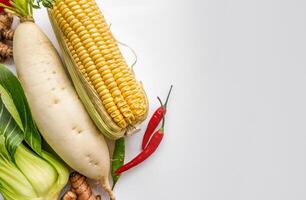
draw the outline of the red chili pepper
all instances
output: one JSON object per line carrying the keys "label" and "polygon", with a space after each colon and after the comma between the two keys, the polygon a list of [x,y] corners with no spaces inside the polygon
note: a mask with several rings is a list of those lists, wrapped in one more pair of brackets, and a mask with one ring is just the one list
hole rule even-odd
{"label": "red chili pepper", "polygon": [[149,122],[143,138],[142,145],[142,149],[144,150],[148,143],[148,142],[150,139],[156,128],[160,123],[160,122],[163,118],[166,113],[167,109],[167,105],[169,97],[171,93],[173,86],[171,85],[167,98],[165,104],[162,104],[159,98],[158,98],[161,104],[161,105],[154,113]]}
{"label": "red chili pepper", "polygon": [[134,158],[134,159],[122,166],[118,169],[115,172],[116,175],[118,175],[136,166],[141,163],[149,157],[155,152],[162,140],[164,135],[164,117],[163,120],[163,124],[161,128],[153,134],[152,138],[151,139],[145,149]]}
{"label": "red chili pepper", "polygon": [[[0,0],[0,3],[3,4],[7,6],[11,6],[10,0]],[[4,7],[0,6],[0,13],[4,12]]]}

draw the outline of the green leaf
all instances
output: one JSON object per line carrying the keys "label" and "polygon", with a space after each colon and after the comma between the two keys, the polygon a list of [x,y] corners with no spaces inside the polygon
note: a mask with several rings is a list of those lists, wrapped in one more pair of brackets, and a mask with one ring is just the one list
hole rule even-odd
{"label": "green leaf", "polygon": [[0,136],[4,137],[5,139],[5,145],[12,158],[16,151],[16,148],[21,144],[24,138],[24,136],[23,132],[19,127],[6,108],[1,98],[0,99]]}
{"label": "green leaf", "polygon": [[120,177],[120,175],[116,175],[115,172],[116,170],[124,164],[125,152],[125,139],[124,137],[115,141],[115,148],[113,154],[112,164],[112,168],[111,173],[113,181],[113,189],[116,184],[118,180]]}
{"label": "green leaf", "polygon": [[[22,124],[24,131],[24,139],[26,142],[37,154],[41,154],[41,137],[38,129],[32,117],[28,102],[27,101],[22,87],[19,81],[15,75],[3,65],[1,63],[0,65],[0,84],[10,95],[19,114]],[[1,120],[1,125],[3,124]]]}
{"label": "green leaf", "polygon": [[11,115],[14,119],[15,121],[18,125],[21,130],[24,131],[24,130],[19,114],[15,105],[10,94],[0,85],[0,96],[6,108]]}
{"label": "green leaf", "polygon": [[5,143],[5,137],[2,135],[0,135],[0,154],[1,160],[6,160],[4,161],[8,160],[6,161],[11,161],[12,159],[10,155],[7,150]]}

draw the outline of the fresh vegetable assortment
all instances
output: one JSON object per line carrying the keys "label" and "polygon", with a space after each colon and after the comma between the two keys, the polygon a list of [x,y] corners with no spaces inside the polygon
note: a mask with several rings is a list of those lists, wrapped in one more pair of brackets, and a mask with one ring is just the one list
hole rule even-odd
{"label": "fresh vegetable assortment", "polygon": [[[41,149],[41,136],[61,159],[74,171],[70,176],[71,188],[63,195],[62,199],[94,200],[102,197],[93,193],[85,178],[95,179],[109,195],[110,199],[114,200],[115,196],[109,182],[109,175],[113,180],[113,189],[121,173],[139,164],[153,154],[161,142],[164,135],[164,129],[166,109],[172,86],[165,102],[155,112],[150,120],[142,142],[142,151],[136,158],[124,165],[125,149],[125,137],[142,123],[147,117],[149,108],[148,99],[141,82],[137,80],[133,71],[127,64],[120,51],[117,42],[113,36],[102,14],[94,0],[18,0],[8,1],[0,0],[0,6],[7,13],[17,16],[21,20],[15,31],[11,31],[9,36],[13,37],[13,53],[18,79],[6,68],[0,64],[0,192],[6,199],[25,200],[35,199],[39,200],[58,199],[59,192],[68,183],[68,169],[52,154]],[[63,61],[43,31],[35,23],[33,16],[33,10],[43,7],[47,9],[50,21],[63,54]],[[115,149],[111,158],[104,136],[115,141]],[[154,133],[161,121],[163,126]]]}

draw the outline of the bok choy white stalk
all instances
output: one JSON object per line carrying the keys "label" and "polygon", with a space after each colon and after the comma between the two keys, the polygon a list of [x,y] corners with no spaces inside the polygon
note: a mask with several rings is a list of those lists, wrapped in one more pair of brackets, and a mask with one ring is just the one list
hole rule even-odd
{"label": "bok choy white stalk", "polygon": [[41,149],[41,140],[39,132],[32,118],[31,113],[22,88],[17,78],[4,66],[0,64],[0,192],[6,200],[53,200],[57,199],[60,192],[68,180],[69,172],[65,165],[51,154]]}

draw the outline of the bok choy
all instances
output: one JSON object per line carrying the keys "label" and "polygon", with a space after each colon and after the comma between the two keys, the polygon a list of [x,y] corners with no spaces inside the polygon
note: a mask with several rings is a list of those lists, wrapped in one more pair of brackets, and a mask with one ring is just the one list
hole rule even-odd
{"label": "bok choy", "polygon": [[45,151],[41,147],[41,139],[39,131],[36,126],[31,114],[24,92],[18,80],[4,65],[0,65],[0,192],[6,200],[53,200],[57,199],[60,192],[68,180],[69,172],[65,165],[53,155]]}

